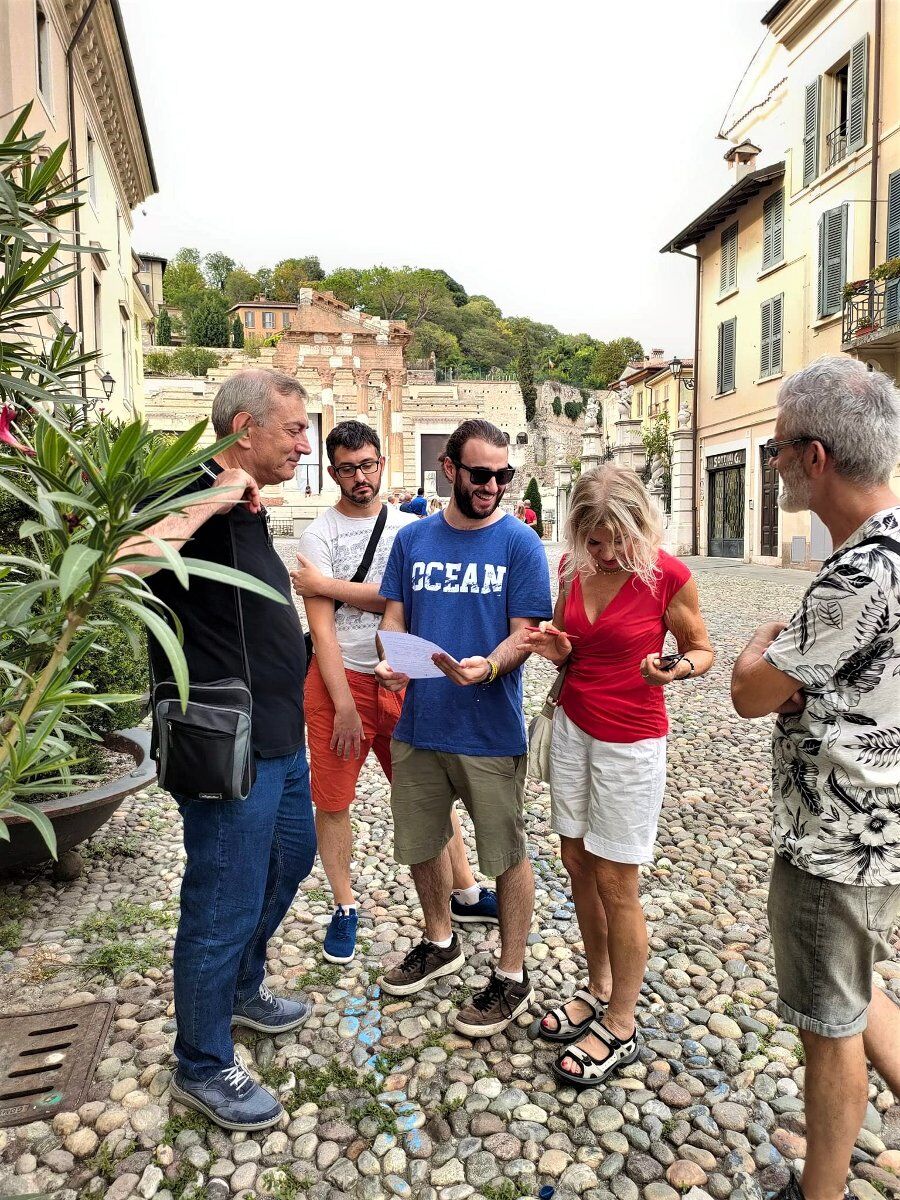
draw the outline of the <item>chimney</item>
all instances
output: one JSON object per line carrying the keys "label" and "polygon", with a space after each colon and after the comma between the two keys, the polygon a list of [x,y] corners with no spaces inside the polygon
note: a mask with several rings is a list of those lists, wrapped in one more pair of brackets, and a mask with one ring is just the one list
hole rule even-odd
{"label": "chimney", "polygon": [[732,148],[723,156],[730,165],[732,184],[736,184],[748,174],[756,170],[756,160],[761,151],[758,147],[748,140],[745,140]]}
{"label": "chimney", "polygon": [[650,358],[655,360],[656,359],[662,359],[664,356],[664,350],[660,348],[653,348],[650,352]]}

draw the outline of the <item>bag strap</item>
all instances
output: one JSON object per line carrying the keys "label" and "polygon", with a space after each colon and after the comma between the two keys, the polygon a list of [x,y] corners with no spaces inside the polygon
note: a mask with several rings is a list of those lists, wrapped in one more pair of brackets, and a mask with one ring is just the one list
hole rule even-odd
{"label": "bag strap", "polygon": [[842,547],[831,555],[823,564],[821,570],[829,566],[844,554],[869,545],[880,545],[900,555],[900,541],[887,535],[873,535],[852,546]]}
{"label": "bag strap", "polygon": [[[371,533],[362,558],[356,571],[349,582],[354,583],[360,583],[364,581],[372,564],[376,550],[387,521],[388,511],[388,504],[383,504]],[[335,600],[334,605],[335,613],[343,606],[344,602]]]}
{"label": "bag strap", "polygon": [[544,715],[552,719],[556,708],[558,704],[558,699],[564,683],[568,668],[569,659],[559,669],[557,676],[547,694],[542,711]]}
{"label": "bag strap", "polygon": [[[246,646],[241,597],[241,589],[235,585],[234,589],[242,661],[244,672],[244,679],[248,688],[252,690],[251,676]],[[232,565],[234,569],[238,570],[236,541],[233,524],[229,513],[226,518],[229,531],[231,549]],[[267,520],[264,510],[261,518]]]}

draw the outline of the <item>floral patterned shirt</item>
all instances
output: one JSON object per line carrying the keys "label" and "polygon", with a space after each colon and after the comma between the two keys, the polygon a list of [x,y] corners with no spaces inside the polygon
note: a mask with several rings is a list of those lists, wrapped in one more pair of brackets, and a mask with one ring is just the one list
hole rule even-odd
{"label": "floral patterned shirt", "polygon": [[900,505],[874,514],[844,542],[813,580],[793,618],[763,656],[771,665],[797,680],[806,697],[802,714],[778,716],[773,734],[773,838],[776,851],[801,870],[846,884],[877,886],[900,884],[900,550],[881,544],[859,545],[876,535],[900,541]]}

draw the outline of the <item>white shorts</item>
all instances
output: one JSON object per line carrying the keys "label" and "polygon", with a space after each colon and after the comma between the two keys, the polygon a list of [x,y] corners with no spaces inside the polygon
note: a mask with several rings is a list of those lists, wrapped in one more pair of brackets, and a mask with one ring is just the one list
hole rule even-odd
{"label": "white shorts", "polygon": [[550,759],[551,822],[554,832],[563,836],[583,840],[586,849],[596,856],[615,862],[634,864],[651,862],[666,780],[666,737],[652,738],[631,743],[602,742],[580,729],[559,707],[554,715]]}

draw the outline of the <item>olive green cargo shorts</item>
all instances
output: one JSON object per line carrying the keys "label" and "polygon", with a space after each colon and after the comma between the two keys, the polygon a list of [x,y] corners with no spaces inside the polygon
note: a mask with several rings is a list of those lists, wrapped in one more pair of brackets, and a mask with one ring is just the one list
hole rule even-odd
{"label": "olive green cargo shorts", "polygon": [[394,858],[400,864],[413,865],[437,858],[452,837],[451,814],[454,799],[461,799],[473,821],[480,872],[494,878],[527,857],[523,807],[527,755],[496,757],[464,755],[421,749],[396,739],[391,742],[393,776],[391,798],[394,828]]}

